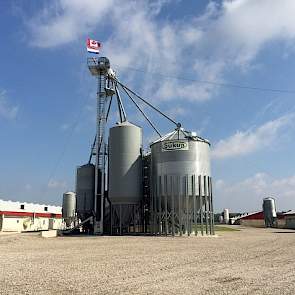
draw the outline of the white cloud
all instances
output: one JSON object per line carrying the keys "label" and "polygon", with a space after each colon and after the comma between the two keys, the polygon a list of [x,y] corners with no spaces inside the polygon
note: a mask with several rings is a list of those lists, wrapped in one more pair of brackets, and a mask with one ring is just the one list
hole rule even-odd
{"label": "white cloud", "polygon": [[285,128],[293,124],[294,118],[294,114],[289,114],[272,121],[270,121],[256,128],[252,128],[246,131],[238,131],[233,135],[226,139],[223,139],[216,143],[212,150],[212,157],[220,159],[233,157],[240,156],[252,153],[269,146],[280,136],[280,132]]}
{"label": "white cloud", "polygon": [[66,181],[57,180],[53,179],[50,179],[48,183],[48,188],[56,189],[57,188],[66,188],[67,184]]}
{"label": "white cloud", "polygon": [[82,36],[93,31],[93,30],[98,23],[104,20],[108,11],[113,8],[113,0],[103,0],[98,2],[95,0],[86,0],[82,1],[78,0],[57,0],[48,2],[48,6],[44,7],[43,11],[39,12],[37,16],[31,19],[28,23],[32,35],[31,44],[41,48],[46,48],[60,46],[76,40]]}
{"label": "white cloud", "polygon": [[[289,43],[295,40],[295,23],[293,19],[295,8],[295,1],[291,0],[272,1],[266,0],[225,0],[221,3],[210,1],[202,15],[196,10],[196,17],[185,18],[171,21],[169,17],[159,20],[159,14],[168,1],[133,1],[103,0],[98,4],[96,0],[55,0],[47,3],[43,11],[28,21],[32,45],[44,48],[60,46],[84,38],[87,34],[94,33],[98,35],[106,29],[110,30],[109,38],[103,42],[103,51],[111,60],[115,67],[119,65],[120,75],[129,82],[136,77],[137,73],[124,75],[127,71],[122,66],[136,67],[152,72],[161,72],[169,75],[178,76],[189,75],[192,79],[224,82],[227,72],[231,69],[236,68],[244,70],[253,68],[253,62],[260,51],[268,44],[274,41]],[[202,101],[207,100],[218,93],[219,89],[207,84],[175,80],[164,80],[157,76],[145,75],[142,84],[143,92],[159,100],[176,99],[183,99],[195,101]]]}
{"label": "white cloud", "polygon": [[215,206],[218,210],[222,210],[222,208],[230,208],[231,211],[249,212],[257,210],[261,210],[263,198],[271,196],[275,198],[278,209],[281,210],[295,209],[295,175],[283,178],[275,178],[268,174],[264,173],[256,173],[256,174],[246,179],[234,183],[230,183],[220,179],[215,182]]}
{"label": "white cloud", "polygon": [[5,90],[0,91],[0,117],[2,117],[6,119],[11,120],[15,119],[18,113],[19,107],[15,105],[12,105],[8,100]]}

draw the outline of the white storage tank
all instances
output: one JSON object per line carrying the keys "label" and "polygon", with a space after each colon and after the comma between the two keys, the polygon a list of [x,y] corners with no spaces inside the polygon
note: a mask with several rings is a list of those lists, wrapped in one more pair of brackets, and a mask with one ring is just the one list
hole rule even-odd
{"label": "white storage tank", "polygon": [[229,224],[230,218],[229,213],[229,209],[224,209],[223,212],[224,222],[225,224]]}
{"label": "white storage tank", "polygon": [[109,140],[109,199],[113,205],[124,204],[137,204],[141,201],[143,192],[142,187],[142,130],[143,129],[126,121],[118,124],[110,129]]}
{"label": "white storage tank", "polygon": [[76,207],[76,194],[73,192],[65,192],[63,195],[62,212],[62,216],[65,221],[67,226],[70,226],[73,221],[75,217]]}
{"label": "white storage tank", "polygon": [[275,220],[277,217],[276,210],[275,199],[270,197],[263,199],[263,209],[265,224],[266,227],[274,227],[275,223],[274,225]]}

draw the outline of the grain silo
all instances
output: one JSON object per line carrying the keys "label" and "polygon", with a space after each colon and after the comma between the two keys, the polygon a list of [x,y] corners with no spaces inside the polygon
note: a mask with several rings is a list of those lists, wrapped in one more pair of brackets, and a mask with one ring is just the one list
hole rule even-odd
{"label": "grain silo", "polygon": [[139,216],[140,206],[142,199],[143,192],[142,183],[142,130],[143,129],[126,121],[125,122],[119,123],[110,129],[109,140],[109,191],[108,195],[112,208],[111,232],[115,233],[129,232],[131,225],[133,229],[135,229]]}
{"label": "grain silo", "polygon": [[185,131],[181,128],[177,128],[176,130],[162,137],[151,144],[152,186],[153,203],[152,232],[162,234],[177,233],[181,234],[185,233],[189,235],[193,232],[197,234],[198,227],[203,235],[204,230],[208,234],[214,234],[213,221],[212,191],[211,187],[210,157],[210,143],[206,140],[199,137],[194,133]]}
{"label": "grain silo", "polygon": [[230,219],[229,210],[230,209],[224,209],[223,212],[223,219],[225,224],[229,224]]}
{"label": "grain silo", "polygon": [[70,227],[75,219],[76,205],[76,194],[73,192],[65,192],[63,195],[62,212],[62,216],[65,222],[67,227]]}
{"label": "grain silo", "polygon": [[263,210],[265,225],[267,227],[274,227],[277,216],[276,211],[275,199],[270,197],[263,199]]}
{"label": "grain silo", "polygon": [[81,166],[77,168],[76,181],[76,207],[78,218],[82,221],[93,215],[94,209],[94,200],[95,178],[95,166],[92,164],[87,164]]}

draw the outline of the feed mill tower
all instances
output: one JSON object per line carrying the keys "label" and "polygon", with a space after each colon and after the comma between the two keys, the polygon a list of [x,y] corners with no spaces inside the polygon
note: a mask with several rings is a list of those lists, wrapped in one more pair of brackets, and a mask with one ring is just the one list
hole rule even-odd
{"label": "feed mill tower", "polygon": [[[96,133],[88,163],[77,168],[76,179],[76,208],[77,224],[72,230],[79,228],[88,233],[120,235],[125,234],[182,235],[200,234],[214,235],[214,223],[212,189],[212,183],[210,165],[210,143],[193,132],[187,131],[178,123],[162,112],[156,107],[119,81],[111,67],[107,57],[88,58],[88,67],[91,73],[97,80],[97,112]],[[143,133],[142,128],[128,121],[123,102],[123,97],[132,103],[158,135],[158,139],[151,143],[149,151],[142,151]],[[167,120],[174,126],[168,134],[162,135],[155,125],[148,117],[141,106],[143,104],[151,109]],[[120,120],[107,131],[106,127],[110,110],[115,101]]]}

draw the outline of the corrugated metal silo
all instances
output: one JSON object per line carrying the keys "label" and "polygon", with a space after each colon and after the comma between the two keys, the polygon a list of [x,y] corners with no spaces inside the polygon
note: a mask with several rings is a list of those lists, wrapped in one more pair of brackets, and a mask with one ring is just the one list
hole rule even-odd
{"label": "corrugated metal silo", "polygon": [[[214,232],[213,225],[213,214],[212,203],[210,193],[211,188],[210,153],[210,143],[206,140],[199,137],[194,133],[185,131],[181,128],[176,130],[164,136],[151,144],[152,179],[152,183],[154,199],[154,208],[156,208],[157,214],[161,216],[161,211],[165,211],[165,215],[170,216],[175,216],[174,220],[169,220],[164,222],[165,232],[173,230],[170,224],[180,223],[179,228],[184,228],[184,232],[189,233],[195,230],[197,226],[197,214],[199,214],[199,220],[203,222],[203,217],[205,218],[206,228],[206,233],[208,233],[208,226],[210,226],[210,233]],[[196,201],[196,195],[203,196]],[[155,231],[162,231],[158,220],[159,229]],[[194,230],[192,223],[194,223]]]}
{"label": "corrugated metal silo", "polygon": [[275,224],[274,223],[277,216],[276,211],[275,199],[273,198],[269,197],[263,199],[263,209],[265,224],[266,227],[274,227]]}
{"label": "corrugated metal silo", "polygon": [[93,214],[94,208],[95,181],[95,166],[92,164],[87,164],[77,168],[76,183],[76,199],[77,213],[79,218],[83,220]]}
{"label": "corrugated metal silo", "polygon": [[[190,136],[189,133],[175,131],[170,133],[151,144],[152,172],[154,183],[158,181],[160,176],[168,175],[180,176],[182,186],[181,190],[184,194],[185,186],[182,182],[185,177],[194,175],[199,176],[211,176],[210,163],[210,143],[206,140],[200,138],[196,136]],[[188,185],[188,194],[192,195],[192,187],[190,183]],[[205,189],[203,181],[201,187],[203,193]],[[168,190],[172,189],[168,185]],[[167,181],[169,182],[169,176]]]}
{"label": "corrugated metal silo", "polygon": [[62,217],[63,217],[65,221],[67,226],[70,226],[73,221],[75,217],[76,207],[76,196],[74,192],[67,192],[63,194],[62,213]]}

